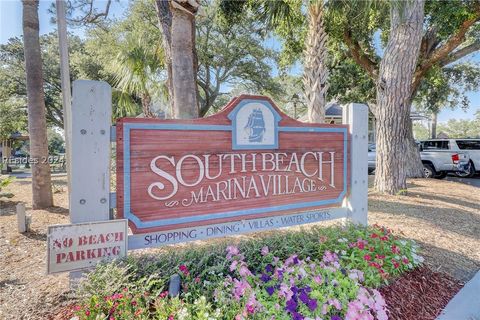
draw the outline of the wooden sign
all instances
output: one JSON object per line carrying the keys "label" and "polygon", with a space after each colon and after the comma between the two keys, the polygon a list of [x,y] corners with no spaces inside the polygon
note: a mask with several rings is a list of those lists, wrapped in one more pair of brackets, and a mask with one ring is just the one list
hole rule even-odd
{"label": "wooden sign", "polygon": [[155,232],[224,224],[230,222],[318,211],[328,207],[339,207],[348,190],[349,163],[348,154],[349,133],[347,125],[307,124],[292,119],[279,110],[268,97],[244,95],[234,99],[219,113],[211,117],[192,120],[168,120],[123,118],[117,124],[117,217],[127,219],[134,234]]}
{"label": "wooden sign", "polygon": [[54,273],[86,269],[92,267],[99,262],[105,260],[110,260],[126,256],[127,252],[127,241],[128,233],[126,220],[112,220],[114,221],[91,222],[87,223],[63,225],[53,225],[48,227],[47,254],[47,273]]}

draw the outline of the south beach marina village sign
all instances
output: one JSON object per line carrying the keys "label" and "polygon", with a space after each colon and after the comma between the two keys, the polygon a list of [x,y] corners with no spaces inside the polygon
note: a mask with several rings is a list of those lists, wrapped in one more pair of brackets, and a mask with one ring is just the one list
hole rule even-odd
{"label": "south beach marina village sign", "polygon": [[[367,109],[365,105],[351,104],[343,108],[345,125],[335,125],[302,123],[288,117],[268,97],[243,95],[234,99],[218,113],[210,117],[191,120],[171,120],[123,118],[110,131],[111,105],[111,90],[107,83],[81,80],[74,82],[71,121],[69,140],[70,149],[70,205],[71,223],[112,220],[111,208],[117,207],[115,218],[126,219],[133,234],[128,235],[128,249],[136,249],[269,229],[340,218],[348,218],[354,222],[367,224]],[[116,193],[110,194],[110,142],[116,142]]]}

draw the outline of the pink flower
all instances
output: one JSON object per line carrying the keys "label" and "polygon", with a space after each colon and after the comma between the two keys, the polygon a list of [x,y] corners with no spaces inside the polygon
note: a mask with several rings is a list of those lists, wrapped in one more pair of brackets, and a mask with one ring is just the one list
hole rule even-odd
{"label": "pink flower", "polygon": [[269,251],[269,250],[268,246],[264,246],[261,250],[261,254],[264,256],[268,255]]}
{"label": "pink flower", "polygon": [[187,267],[185,265],[181,265],[180,264],[179,269],[185,276],[188,276],[189,275],[189,271]]}
{"label": "pink flower", "polygon": [[242,264],[239,271],[240,276],[243,277],[252,276],[252,274],[248,268],[245,264]]}
{"label": "pink flower", "polygon": [[392,245],[391,248],[392,253],[397,254],[401,253],[400,252],[400,250],[396,245]]}
{"label": "pink flower", "polygon": [[233,292],[234,297],[238,302],[244,294],[245,294],[246,290],[250,288],[250,286],[247,281],[241,280],[243,281],[240,281],[236,279],[234,279],[234,283]]}
{"label": "pink flower", "polygon": [[88,309],[85,311],[85,315],[88,316],[90,315],[90,311]]}
{"label": "pink flower", "polygon": [[364,260],[369,261],[371,261],[371,256],[367,254],[365,255],[364,256]]}
{"label": "pink flower", "polygon": [[233,271],[237,268],[238,262],[237,260],[233,260],[230,266],[230,271]]}
{"label": "pink flower", "polygon": [[403,256],[402,261],[404,264],[408,264],[409,263],[409,259],[405,257],[404,258]]}
{"label": "pink flower", "polygon": [[165,298],[168,294],[168,291],[165,291],[159,294],[160,299],[161,298]]}
{"label": "pink flower", "polygon": [[239,249],[235,246],[227,246],[226,250],[227,252],[227,259],[229,260],[233,258],[231,257],[238,255],[239,253]]}
{"label": "pink flower", "polygon": [[337,310],[341,310],[342,308],[342,306],[339,300],[337,299],[331,299],[327,302],[331,305],[334,306]]}
{"label": "pink flower", "polygon": [[338,261],[338,256],[334,253],[330,251],[326,250],[323,257],[323,262],[328,263],[330,263]]}

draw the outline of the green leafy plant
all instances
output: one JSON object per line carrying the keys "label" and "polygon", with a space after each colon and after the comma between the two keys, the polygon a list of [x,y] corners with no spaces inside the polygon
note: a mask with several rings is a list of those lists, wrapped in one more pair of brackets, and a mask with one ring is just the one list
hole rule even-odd
{"label": "green leafy plant", "polygon": [[15,179],[14,177],[4,176],[0,176],[0,197],[12,198],[14,195],[11,193],[1,193],[2,189],[6,187],[11,184],[14,180]]}
{"label": "green leafy plant", "polygon": [[[251,312],[258,305],[258,310],[275,316],[275,319],[295,319],[293,310],[309,317],[345,316],[350,313],[353,320],[364,312],[368,312],[379,319],[383,318],[383,309],[360,301],[382,301],[375,289],[420,264],[423,259],[417,254],[418,247],[413,241],[401,238],[389,229],[379,226],[366,227],[354,225],[326,228],[314,227],[297,231],[277,231],[239,241],[219,241],[203,246],[188,247],[180,250],[176,247],[163,248],[161,253],[136,255],[113,263],[99,265],[82,284],[78,294],[81,304],[78,312],[83,313],[88,309],[90,315],[107,316],[112,306],[98,301],[122,293],[126,288],[131,295],[140,294],[146,298],[142,310],[148,313],[138,315],[152,319],[232,319],[238,316],[242,319],[263,319],[261,313]],[[297,296],[296,307],[290,302],[291,311],[286,311],[288,299],[279,294],[279,289],[290,283],[292,277],[294,283],[287,289],[292,290],[293,285],[308,291],[308,299],[302,294],[305,303]],[[170,298],[167,293],[169,280],[174,273],[181,276],[181,290],[178,298]],[[278,271],[283,270],[284,278],[278,278]],[[115,319],[128,319],[116,314]],[[124,300],[116,301],[125,306]],[[237,290],[243,287],[241,296]],[[256,303],[251,299],[253,293]]]}

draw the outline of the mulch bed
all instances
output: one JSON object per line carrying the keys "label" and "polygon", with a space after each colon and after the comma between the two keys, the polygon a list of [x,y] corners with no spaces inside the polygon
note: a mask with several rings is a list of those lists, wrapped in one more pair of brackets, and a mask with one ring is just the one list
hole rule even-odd
{"label": "mulch bed", "polygon": [[434,320],[441,312],[453,297],[463,286],[463,284],[445,273],[435,272],[425,266],[423,266],[403,275],[394,282],[380,289],[380,290],[386,301],[390,320],[411,320],[415,319],[430,320]]}

